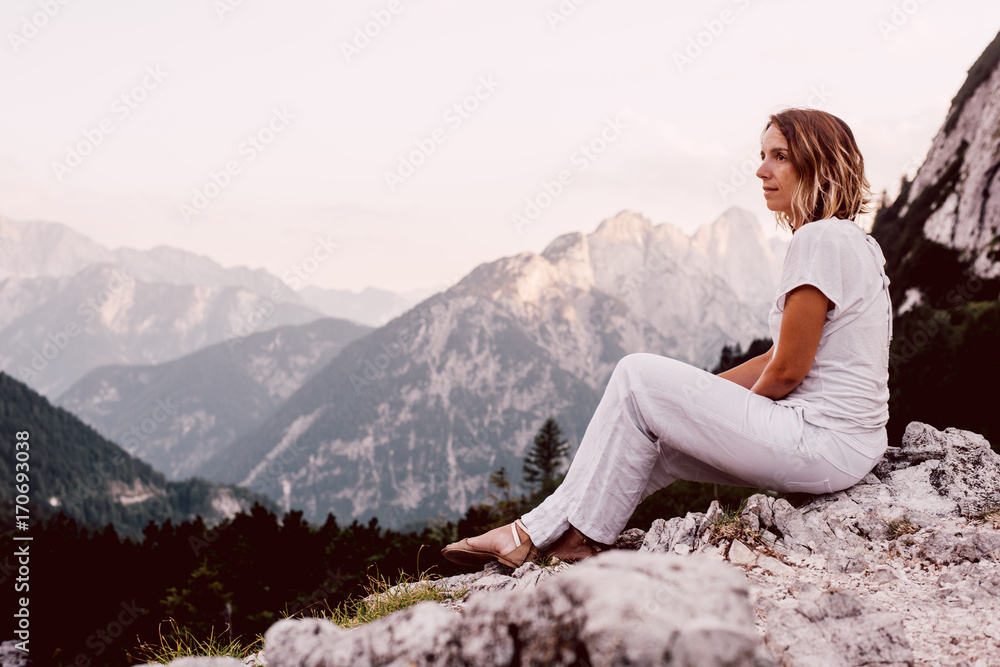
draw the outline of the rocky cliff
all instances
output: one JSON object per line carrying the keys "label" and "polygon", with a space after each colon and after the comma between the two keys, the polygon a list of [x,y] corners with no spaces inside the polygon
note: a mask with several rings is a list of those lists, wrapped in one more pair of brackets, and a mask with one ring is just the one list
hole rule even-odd
{"label": "rocky cliff", "polygon": [[[908,426],[900,447],[891,447],[881,463],[858,485],[838,493],[812,497],[795,507],[787,499],[755,494],[738,512],[724,513],[715,503],[705,512],[654,522],[648,531],[627,531],[615,549],[579,564],[549,567],[527,564],[512,572],[494,564],[472,574],[439,580],[431,584],[468,592],[460,603],[424,603],[350,631],[321,619],[285,619],[266,632],[264,654],[248,658],[247,664],[332,666],[391,665],[719,665],[828,667],[996,664],[1000,635],[1000,458],[980,435],[955,429],[937,430],[916,421]],[[230,658],[171,664],[239,665]]]}

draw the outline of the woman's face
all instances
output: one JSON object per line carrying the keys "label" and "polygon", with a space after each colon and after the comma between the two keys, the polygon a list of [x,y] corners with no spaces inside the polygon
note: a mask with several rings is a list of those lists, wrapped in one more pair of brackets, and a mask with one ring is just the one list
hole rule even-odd
{"label": "woman's face", "polygon": [[770,125],[763,136],[761,153],[762,163],[756,174],[762,180],[763,192],[767,206],[771,211],[782,212],[791,217],[792,194],[798,181],[798,175],[790,160],[788,143],[785,137],[776,126]]}

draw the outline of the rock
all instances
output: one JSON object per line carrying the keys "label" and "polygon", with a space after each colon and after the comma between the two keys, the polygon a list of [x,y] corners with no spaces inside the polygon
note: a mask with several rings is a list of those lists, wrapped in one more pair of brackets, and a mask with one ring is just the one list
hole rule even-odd
{"label": "rock", "polygon": [[[961,516],[971,517],[1000,502],[1000,456],[993,452],[988,441],[978,434],[953,428],[938,431],[931,426],[912,421],[906,428],[901,447],[876,468],[876,475],[891,484],[900,469],[909,470],[926,469],[928,483],[938,496],[951,502]],[[920,496],[914,500],[925,500]],[[914,509],[922,509],[917,504]]]}
{"label": "rock", "polygon": [[897,614],[883,611],[866,602],[853,592],[840,590],[830,590],[800,602],[795,608],[779,610],[770,616],[765,643],[784,667],[851,667],[857,665],[901,666],[914,664],[913,652],[905,634],[902,618]]}
{"label": "rock", "polygon": [[[168,664],[172,667],[245,667],[245,664],[239,660],[229,657],[184,657],[172,661]],[[151,667],[159,667],[159,663],[146,663]],[[4,662],[5,667],[8,663]]]}
{"label": "rock", "polygon": [[7,667],[27,667],[29,654],[16,648],[17,640],[7,640],[0,643],[0,665]]}
{"label": "rock", "polygon": [[706,515],[699,513],[690,513],[683,517],[676,517],[666,521],[662,519],[655,520],[645,535],[640,550],[644,552],[657,553],[672,553],[676,544],[684,544],[694,550],[703,523],[706,523]]}
{"label": "rock", "polygon": [[760,645],[754,626],[745,577],[734,569],[705,558],[609,550],[531,588],[519,591],[501,591],[472,597],[461,615],[452,614],[433,603],[423,603],[348,632],[319,619],[283,620],[272,626],[265,636],[265,650],[269,667],[308,665],[319,667],[379,665],[616,665],[620,664],[745,665],[766,664],[766,658],[756,654]]}
{"label": "rock", "polygon": [[757,557],[756,565],[763,570],[779,576],[788,577],[795,577],[795,570],[791,567],[772,557],[762,554]]}
{"label": "rock", "polygon": [[730,546],[728,554],[728,558],[731,563],[745,567],[754,567],[757,563],[757,554],[738,540],[734,540]]}
{"label": "rock", "polygon": [[984,528],[971,527],[957,533],[953,530],[939,529],[931,530],[919,544],[919,556],[938,565],[958,563],[964,561],[972,561],[987,560],[1000,561],[1000,533],[994,530]]}
{"label": "rock", "polygon": [[645,535],[645,531],[637,528],[633,528],[622,532],[617,539],[614,545],[614,549],[634,550],[638,550],[644,542]]}

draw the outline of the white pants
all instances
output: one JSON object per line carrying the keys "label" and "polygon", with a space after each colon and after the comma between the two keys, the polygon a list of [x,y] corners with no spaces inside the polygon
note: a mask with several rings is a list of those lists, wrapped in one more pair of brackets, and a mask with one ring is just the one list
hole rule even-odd
{"label": "white pants", "polygon": [[553,494],[522,518],[534,545],[545,549],[572,525],[592,539],[605,544],[613,543],[642,499],[678,479],[756,487],[783,492],[827,493],[850,487],[866,475],[880,458],[863,453],[885,450],[885,428],[861,436],[842,434],[810,424],[802,419],[801,409],[782,405],[725,379],[679,361],[658,355],[642,353],[625,356],[617,365],[562,484]]}

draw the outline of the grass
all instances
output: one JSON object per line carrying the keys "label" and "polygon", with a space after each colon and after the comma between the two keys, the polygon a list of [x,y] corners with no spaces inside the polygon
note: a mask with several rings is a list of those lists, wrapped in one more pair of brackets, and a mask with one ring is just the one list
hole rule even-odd
{"label": "grass", "polygon": [[761,544],[761,530],[752,530],[742,516],[746,506],[746,500],[743,500],[736,509],[720,508],[720,512],[708,529],[709,541],[713,544],[718,544],[722,541],[738,540],[751,547],[756,544]]}
{"label": "grass", "polygon": [[346,601],[333,609],[329,609],[320,615],[344,628],[353,628],[373,621],[421,602],[428,601],[439,602],[463,599],[467,592],[465,588],[455,591],[435,586],[425,570],[416,579],[401,572],[395,584],[377,573],[373,576],[368,574],[368,583],[365,588],[367,594],[364,598]]}
{"label": "grass", "polygon": [[247,645],[241,643],[241,636],[231,640],[215,637],[214,632],[205,640],[198,639],[186,628],[180,628],[174,619],[168,619],[169,631],[165,636],[162,623],[159,629],[159,644],[144,643],[136,649],[136,655],[129,654],[130,659],[139,663],[156,663],[165,664],[175,659],[192,656],[199,657],[217,657],[228,656],[241,660],[263,649],[263,637],[259,635],[254,641]]}
{"label": "grass", "polygon": [[991,524],[994,529],[1000,529],[1000,503],[988,505],[987,508],[971,518]]}
{"label": "grass", "polygon": [[904,535],[913,534],[920,530],[919,526],[912,523],[908,518],[904,517],[902,518],[888,521],[887,525],[888,527],[887,539],[892,540],[896,539]]}
{"label": "grass", "polygon": [[[353,628],[370,622],[424,601],[440,602],[465,598],[468,591],[464,588],[453,590],[434,586],[428,571],[423,571],[415,578],[401,572],[395,584],[376,572],[375,576],[368,574],[368,583],[365,587],[366,596],[360,599],[348,600],[332,609],[319,610],[314,614],[320,618],[325,618],[344,628]],[[199,657],[216,657],[227,656],[242,660],[264,648],[263,637],[259,635],[254,641],[247,645],[242,644],[239,636],[232,640],[224,639],[211,635],[205,640],[198,639],[186,628],[180,628],[174,619],[168,619],[169,631],[165,633],[161,624],[158,644],[145,643],[137,648],[134,656],[130,653],[129,658],[138,663],[156,663],[165,664],[175,659],[192,656]]]}

